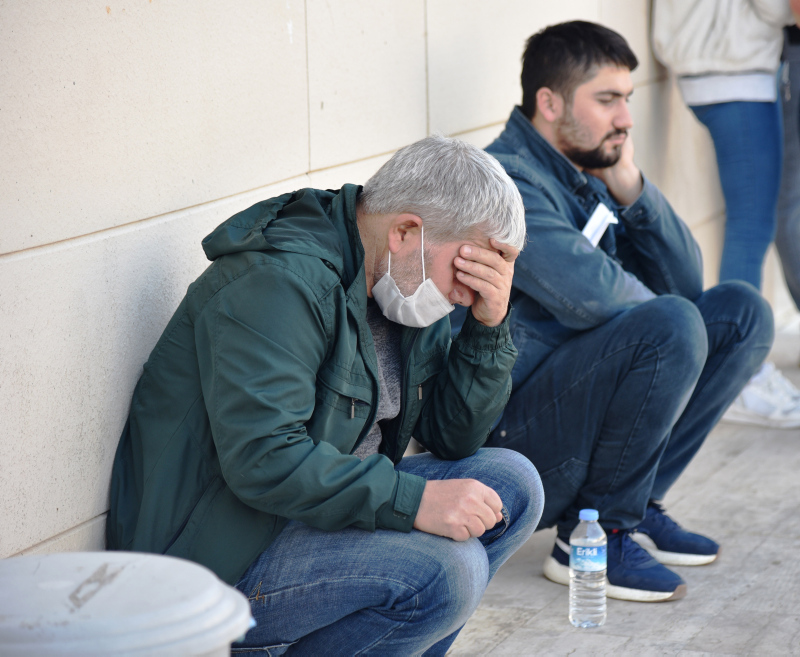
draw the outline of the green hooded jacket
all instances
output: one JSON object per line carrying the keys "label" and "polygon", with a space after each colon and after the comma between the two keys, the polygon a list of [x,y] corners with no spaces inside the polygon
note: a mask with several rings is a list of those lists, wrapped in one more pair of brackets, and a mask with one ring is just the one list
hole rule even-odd
{"label": "green hooded jacket", "polygon": [[401,412],[385,433],[380,453],[361,460],[351,453],[372,427],[378,403],[377,358],[366,316],[367,295],[363,251],[356,224],[356,202],[361,187],[347,185],[337,192],[306,189],[260,202],[223,223],[202,242],[211,264],[191,286],[155,347],[137,384],[113,465],[107,533],[107,548],[159,553],[186,558],[207,566],[227,583],[235,583],[250,564],[272,542],[290,518],[324,530],[345,528],[411,530],[426,481],[395,469],[412,435],[436,456],[452,460],[472,455],[481,447],[510,395],[510,374],[516,355],[505,320],[499,327],[487,328],[469,316],[461,332],[451,344],[448,317],[424,329],[403,328],[401,342],[403,380]]}

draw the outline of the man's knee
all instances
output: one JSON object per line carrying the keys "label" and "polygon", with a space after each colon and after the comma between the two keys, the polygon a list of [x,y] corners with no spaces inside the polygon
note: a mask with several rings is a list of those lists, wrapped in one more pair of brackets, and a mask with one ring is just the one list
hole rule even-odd
{"label": "man's knee", "polygon": [[741,341],[754,347],[763,346],[770,347],[774,339],[774,319],[771,307],[755,287],[745,281],[727,281],[705,291],[703,303],[710,307],[708,314],[712,316],[711,321],[726,322],[736,325]]}
{"label": "man's knee", "polygon": [[630,323],[638,326],[644,342],[657,350],[660,359],[668,366],[672,363],[689,377],[698,378],[708,357],[708,334],[702,314],[695,304],[683,297],[672,295],[663,295],[641,304],[629,312],[631,314]]}
{"label": "man's knee", "polygon": [[428,535],[425,542],[430,542],[434,549],[427,551],[426,559],[409,569],[409,573],[421,578],[418,584],[417,599],[417,608],[425,611],[432,621],[438,625],[442,637],[446,636],[460,627],[466,622],[478,606],[488,584],[489,576],[489,564],[485,549],[475,538],[460,543],[444,538]]}
{"label": "man's knee", "polygon": [[516,451],[503,448],[484,448],[478,453],[491,459],[491,467],[495,478],[503,483],[503,487],[507,490],[497,491],[504,503],[510,515],[510,522],[530,525],[530,534],[534,531],[542,512],[544,504],[544,494],[542,482],[538,472],[528,457]]}

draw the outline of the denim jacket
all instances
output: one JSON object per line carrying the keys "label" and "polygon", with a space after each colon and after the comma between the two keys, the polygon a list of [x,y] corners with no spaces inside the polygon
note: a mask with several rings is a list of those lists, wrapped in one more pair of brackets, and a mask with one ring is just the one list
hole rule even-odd
{"label": "denim jacket", "polygon": [[[583,173],[541,136],[517,106],[510,117],[503,132],[486,150],[498,160],[518,186],[525,205],[528,243],[515,263],[514,286],[511,298],[515,311],[511,319],[512,338],[519,353],[512,375],[513,387],[520,385],[552,351],[581,331],[588,330],[657,295],[672,294],[695,300],[702,292],[702,263],[700,250],[687,227],[652,183],[645,178],[642,193],[631,206],[619,206],[600,179]],[[618,218],[620,224],[610,225],[596,249],[580,232],[599,203],[605,204]]]}

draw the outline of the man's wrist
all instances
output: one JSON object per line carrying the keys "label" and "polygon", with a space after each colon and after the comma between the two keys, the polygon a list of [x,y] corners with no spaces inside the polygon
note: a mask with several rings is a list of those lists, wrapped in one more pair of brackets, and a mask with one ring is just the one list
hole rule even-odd
{"label": "man's wrist", "polygon": [[626,207],[632,205],[640,197],[644,187],[644,179],[640,170],[637,168],[624,177],[630,177],[632,182],[622,186],[622,189],[609,190],[614,197],[621,205]]}
{"label": "man's wrist", "polygon": [[459,336],[459,340],[477,351],[493,351],[502,348],[511,341],[509,319],[512,307],[509,302],[506,314],[503,319],[498,325],[490,327],[479,322],[473,315],[470,308],[467,314]]}

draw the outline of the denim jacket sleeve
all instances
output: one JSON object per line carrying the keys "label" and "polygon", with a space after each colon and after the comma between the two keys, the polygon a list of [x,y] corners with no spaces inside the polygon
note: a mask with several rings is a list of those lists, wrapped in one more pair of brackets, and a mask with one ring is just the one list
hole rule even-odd
{"label": "denim jacket sleeve", "polygon": [[514,287],[543,305],[562,325],[579,330],[586,330],[602,324],[620,313],[654,297],[655,293],[634,275],[600,249],[595,247],[582,235],[568,215],[568,209],[551,191],[510,170],[508,171],[520,190],[525,206],[528,240],[526,247],[515,262]]}
{"label": "denim jacket sleeve", "polygon": [[538,185],[526,176],[509,171],[521,192],[525,206],[529,242],[515,263],[515,287],[538,301],[565,327],[584,330],[603,324],[620,313],[660,294],[678,294],[694,299],[702,292],[702,269],[698,247],[687,229],[652,183],[646,180],[642,194],[630,207],[617,209],[624,226],[620,242],[619,259],[611,257],[600,248],[595,248],[578,230],[565,203],[545,185]]}
{"label": "denim jacket sleeve", "polygon": [[689,229],[677,215],[657,188],[645,177],[643,190],[638,199],[626,208],[620,208],[619,215],[624,225],[624,233],[617,238],[617,254],[626,269],[633,273],[656,294],[674,294],[693,300],[701,296],[703,285],[701,252]]}

